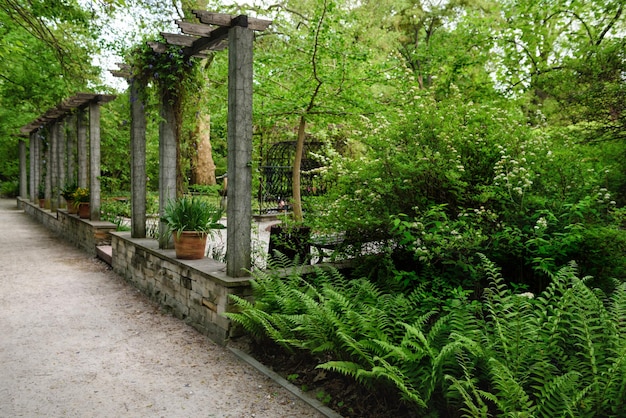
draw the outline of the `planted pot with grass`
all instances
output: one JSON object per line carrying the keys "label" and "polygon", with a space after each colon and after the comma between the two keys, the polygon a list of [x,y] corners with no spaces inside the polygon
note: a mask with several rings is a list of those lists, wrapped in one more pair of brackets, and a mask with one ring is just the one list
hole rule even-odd
{"label": "planted pot with grass", "polygon": [[205,252],[207,236],[211,234],[215,229],[223,229],[224,225],[219,222],[222,216],[223,212],[220,208],[211,204],[204,198],[200,196],[185,196],[171,201],[166,205],[162,219],[168,226],[169,231],[173,234],[176,257],[180,259],[200,259],[205,256]]}

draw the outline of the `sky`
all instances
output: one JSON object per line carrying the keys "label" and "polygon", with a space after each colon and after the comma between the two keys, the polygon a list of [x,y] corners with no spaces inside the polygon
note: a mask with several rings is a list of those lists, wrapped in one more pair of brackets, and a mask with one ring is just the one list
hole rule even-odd
{"label": "sky", "polygon": [[[114,88],[119,91],[125,90],[128,86],[125,80],[113,76],[109,70],[119,69],[118,63],[123,62],[123,58],[119,55],[119,51],[137,44],[146,36],[154,35],[160,31],[179,33],[178,29],[174,22],[178,17],[174,9],[169,10],[169,17],[167,12],[161,14],[155,13],[147,8],[134,6],[130,8],[120,8],[111,16],[106,16],[101,9],[96,11],[102,30],[101,41],[103,45],[101,54],[94,56],[93,64],[101,68],[103,79],[106,85]],[[90,3],[91,6],[101,6],[103,5]]]}

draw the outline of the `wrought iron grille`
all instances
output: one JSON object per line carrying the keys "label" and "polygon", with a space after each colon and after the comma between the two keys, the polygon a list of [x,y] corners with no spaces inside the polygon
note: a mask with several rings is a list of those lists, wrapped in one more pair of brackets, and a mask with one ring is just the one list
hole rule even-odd
{"label": "wrought iron grille", "polygon": [[[292,180],[293,162],[295,155],[296,141],[284,141],[271,145],[263,159],[263,164],[260,168],[261,179],[258,193],[259,213],[270,213],[290,210],[290,199],[292,195]],[[301,192],[302,196],[318,195],[325,191],[325,187],[318,172],[322,165],[312,154],[322,151],[323,142],[305,142],[301,170]]]}

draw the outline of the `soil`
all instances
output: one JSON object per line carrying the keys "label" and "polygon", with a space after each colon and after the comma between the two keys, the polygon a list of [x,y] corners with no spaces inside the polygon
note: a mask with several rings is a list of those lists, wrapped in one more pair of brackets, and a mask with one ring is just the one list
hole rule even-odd
{"label": "soil", "polygon": [[253,357],[266,366],[274,371],[312,397],[317,399],[344,417],[365,418],[407,418],[417,416],[415,411],[410,409],[401,400],[394,389],[390,387],[366,387],[350,377],[316,368],[316,365],[329,360],[319,359],[305,353],[291,353],[270,342],[258,343],[245,340],[245,344]]}

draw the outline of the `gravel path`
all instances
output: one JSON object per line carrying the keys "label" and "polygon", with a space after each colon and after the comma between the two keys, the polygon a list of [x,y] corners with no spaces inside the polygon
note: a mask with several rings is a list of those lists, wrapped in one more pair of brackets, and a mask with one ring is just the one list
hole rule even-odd
{"label": "gravel path", "polygon": [[177,319],[162,313],[159,308],[115,274],[103,263],[60,240],[17,208],[15,200],[0,199],[0,417],[300,417],[320,417],[319,413],[281,387]]}

